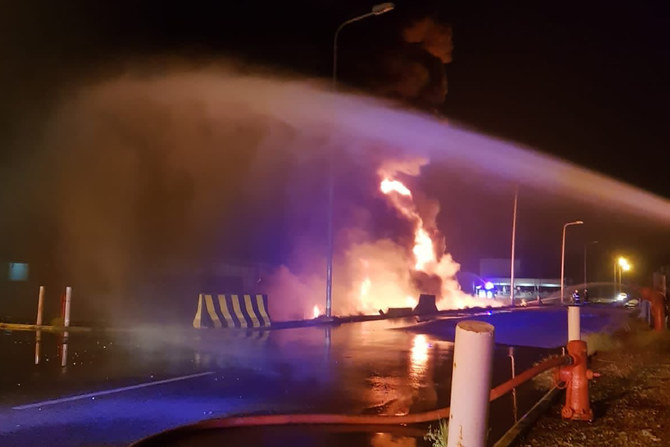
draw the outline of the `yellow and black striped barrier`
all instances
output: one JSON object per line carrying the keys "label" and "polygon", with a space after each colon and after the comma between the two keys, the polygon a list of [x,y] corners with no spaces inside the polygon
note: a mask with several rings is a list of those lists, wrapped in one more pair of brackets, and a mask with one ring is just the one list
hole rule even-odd
{"label": "yellow and black striped barrier", "polygon": [[261,294],[212,294],[200,293],[198,299],[198,304],[196,314],[193,321],[193,328],[211,327],[216,328],[266,328],[271,326],[271,320],[268,312],[267,295]]}

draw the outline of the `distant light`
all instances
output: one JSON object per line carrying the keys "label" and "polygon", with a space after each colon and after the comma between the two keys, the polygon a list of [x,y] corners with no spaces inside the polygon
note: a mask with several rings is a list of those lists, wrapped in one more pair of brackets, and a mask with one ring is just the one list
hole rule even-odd
{"label": "distant light", "polygon": [[488,291],[486,292],[487,298],[493,298],[493,295],[491,291]]}
{"label": "distant light", "polygon": [[493,282],[487,281],[484,286],[485,289],[488,290],[492,290],[494,288],[494,284],[492,283]]}
{"label": "distant light", "polygon": [[628,296],[628,294],[623,292],[617,295],[617,301],[621,301],[625,300]]}

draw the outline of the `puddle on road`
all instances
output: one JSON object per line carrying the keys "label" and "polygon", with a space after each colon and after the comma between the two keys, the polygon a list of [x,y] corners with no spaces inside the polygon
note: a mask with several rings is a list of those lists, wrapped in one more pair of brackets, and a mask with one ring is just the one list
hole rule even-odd
{"label": "puddle on road", "polygon": [[[265,413],[321,412],[347,414],[400,414],[421,412],[449,406],[453,343],[427,335],[398,330],[388,331],[387,324],[366,324],[251,333],[247,334],[230,331],[147,331],[132,335],[70,334],[67,367],[60,367],[63,357],[61,334],[12,333],[0,339],[0,355],[11,360],[0,378],[2,401],[24,404],[48,398],[122,386],[201,371],[215,371],[214,375],[199,382],[196,395],[202,398],[208,414],[236,414],[235,407],[218,408],[216,403],[225,398],[262,400]],[[494,402],[491,408],[491,438],[496,439],[535,403],[544,391],[528,384]],[[511,357],[508,346],[496,345],[493,386],[510,379],[513,364],[518,374],[552,352],[545,349],[516,348]],[[412,444],[415,439],[338,433],[321,440],[322,434],[312,433],[313,445],[341,445],[345,442],[355,445],[424,445],[422,441]],[[35,347],[39,348],[39,365],[35,364]]]}

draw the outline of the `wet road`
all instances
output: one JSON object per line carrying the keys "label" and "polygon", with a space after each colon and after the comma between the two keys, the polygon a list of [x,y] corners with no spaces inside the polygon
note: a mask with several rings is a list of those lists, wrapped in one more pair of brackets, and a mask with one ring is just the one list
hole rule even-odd
{"label": "wet road", "polygon": [[[242,413],[315,412],[394,414],[423,411],[449,405],[453,329],[459,318],[451,318],[417,325],[411,320],[374,321],[344,325],[330,329],[319,327],[280,330],[253,334],[211,330],[198,331],[175,328],[155,328],[105,335],[85,333],[70,334],[65,368],[60,365],[63,357],[60,335],[42,333],[37,354],[35,332],[4,332],[0,338],[0,355],[4,358],[0,386],[0,445],[120,446],[160,430],[213,417]],[[513,345],[517,371],[522,371],[566,340],[565,309],[549,308],[479,315],[474,318],[491,321],[496,327],[495,385],[510,378],[509,345]],[[620,326],[626,314],[618,310],[597,308],[583,312],[583,326],[587,332]],[[506,396],[492,406],[492,437],[493,441],[515,420],[511,396]],[[531,384],[518,391],[518,410],[521,415],[543,393]]]}

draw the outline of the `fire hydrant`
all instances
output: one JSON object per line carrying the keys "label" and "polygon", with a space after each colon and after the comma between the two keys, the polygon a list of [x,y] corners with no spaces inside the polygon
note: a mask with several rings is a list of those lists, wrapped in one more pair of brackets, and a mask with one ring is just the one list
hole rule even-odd
{"label": "fire hydrant", "polygon": [[589,394],[589,381],[595,377],[599,377],[599,374],[595,373],[587,368],[587,346],[586,342],[579,340],[573,340],[568,342],[567,349],[568,354],[572,359],[572,364],[560,367],[557,374],[559,380],[565,383],[566,393],[566,400],[561,412],[563,419],[593,421],[593,413],[590,407]]}

